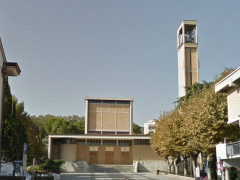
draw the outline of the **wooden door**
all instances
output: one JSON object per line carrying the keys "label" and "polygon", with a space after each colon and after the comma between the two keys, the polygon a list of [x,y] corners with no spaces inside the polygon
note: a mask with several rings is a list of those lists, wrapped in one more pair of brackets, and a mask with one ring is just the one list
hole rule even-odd
{"label": "wooden door", "polygon": [[106,151],[105,154],[105,164],[114,164],[114,152],[112,151]]}
{"label": "wooden door", "polygon": [[89,154],[89,164],[98,164],[98,151],[90,151]]}
{"label": "wooden door", "polygon": [[129,152],[121,152],[121,164],[129,164],[130,160],[129,161],[130,156],[129,158]]}

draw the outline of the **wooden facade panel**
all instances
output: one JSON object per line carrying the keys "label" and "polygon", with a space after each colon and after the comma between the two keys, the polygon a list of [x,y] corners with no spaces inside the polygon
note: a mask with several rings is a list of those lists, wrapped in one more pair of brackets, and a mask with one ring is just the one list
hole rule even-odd
{"label": "wooden facade panel", "polygon": [[118,113],[117,116],[117,129],[120,130],[129,130],[130,128],[130,122],[129,124],[130,120],[130,114],[128,113]]}
{"label": "wooden facade panel", "polygon": [[123,104],[117,104],[116,109],[117,112],[123,112],[124,106]]}
{"label": "wooden facade panel", "polygon": [[98,151],[89,151],[89,164],[98,164]]}
{"label": "wooden facade panel", "polygon": [[109,112],[109,104],[102,104],[102,111],[105,112]]}
{"label": "wooden facade panel", "polygon": [[121,164],[130,164],[130,152],[121,152]]}
{"label": "wooden facade panel", "polygon": [[85,159],[85,146],[81,145],[80,147],[78,144],[77,151],[77,160],[80,161],[84,161]]}
{"label": "wooden facade panel", "polygon": [[130,113],[130,104],[126,105],[124,105],[123,113],[124,112]]}
{"label": "wooden facade panel", "polygon": [[54,159],[60,159],[60,145],[52,145],[51,158]]}
{"label": "wooden facade panel", "polygon": [[115,146],[117,147],[114,147],[114,163],[117,164],[121,164],[121,148],[119,146]]}
{"label": "wooden facade panel", "polygon": [[114,151],[105,151],[105,164],[114,164]]}
{"label": "wooden facade panel", "polygon": [[105,164],[105,147],[103,146],[98,146],[98,153],[99,151],[98,162],[100,164]]}
{"label": "wooden facade panel", "polygon": [[89,103],[88,106],[88,111],[92,112],[96,112],[96,104],[93,104]]}
{"label": "wooden facade panel", "polygon": [[102,104],[96,104],[96,112],[101,112],[102,110]]}
{"label": "wooden facade panel", "polygon": [[102,118],[101,113],[97,112],[89,112],[88,115],[88,128],[91,129],[100,129],[101,127],[101,120]]}
{"label": "wooden facade panel", "polygon": [[115,113],[103,113],[103,129],[115,129]]}
{"label": "wooden facade panel", "polygon": [[191,68],[193,71],[197,71],[199,69],[198,66],[198,57],[197,48],[191,48]]}
{"label": "wooden facade panel", "polygon": [[116,104],[110,104],[109,107],[109,112],[115,112],[116,110]]}

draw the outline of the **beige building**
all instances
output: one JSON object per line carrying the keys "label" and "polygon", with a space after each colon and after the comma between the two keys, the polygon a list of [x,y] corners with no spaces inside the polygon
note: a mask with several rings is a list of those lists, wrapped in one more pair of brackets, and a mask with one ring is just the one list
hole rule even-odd
{"label": "beige building", "polygon": [[119,98],[92,98],[88,97],[84,99],[86,104],[85,131],[85,135],[49,135],[48,157],[54,159],[62,159],[66,161],[85,161],[89,164],[119,164],[121,165],[126,164],[133,165],[137,161],[145,164],[144,167],[150,171],[155,171],[156,169],[166,170],[167,166],[163,158],[152,151],[150,144],[150,136],[146,135],[133,135],[133,99]]}
{"label": "beige building", "polygon": [[195,83],[199,83],[199,69],[198,48],[198,42],[197,25],[197,21],[193,20],[183,20],[177,31],[177,41],[178,63],[178,96],[181,97],[185,96],[186,92],[186,87],[190,86]]}

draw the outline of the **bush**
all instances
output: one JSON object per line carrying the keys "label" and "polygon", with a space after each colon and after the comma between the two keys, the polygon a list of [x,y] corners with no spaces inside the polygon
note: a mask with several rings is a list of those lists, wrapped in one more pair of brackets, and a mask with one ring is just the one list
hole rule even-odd
{"label": "bush", "polygon": [[238,178],[238,173],[236,168],[232,167],[231,167],[229,171],[229,176],[230,180],[236,180],[237,176]]}
{"label": "bush", "polygon": [[48,161],[47,159],[43,165],[43,169],[49,172],[59,172],[60,170],[60,166],[65,162],[62,160],[56,160],[48,159]]}

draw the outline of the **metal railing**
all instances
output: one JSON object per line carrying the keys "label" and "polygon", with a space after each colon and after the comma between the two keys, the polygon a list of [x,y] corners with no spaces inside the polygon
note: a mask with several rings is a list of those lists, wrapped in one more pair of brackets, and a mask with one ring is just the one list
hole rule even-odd
{"label": "metal railing", "polygon": [[227,152],[227,157],[230,157],[240,155],[240,141],[238,141],[233,143],[227,144],[226,150]]}

